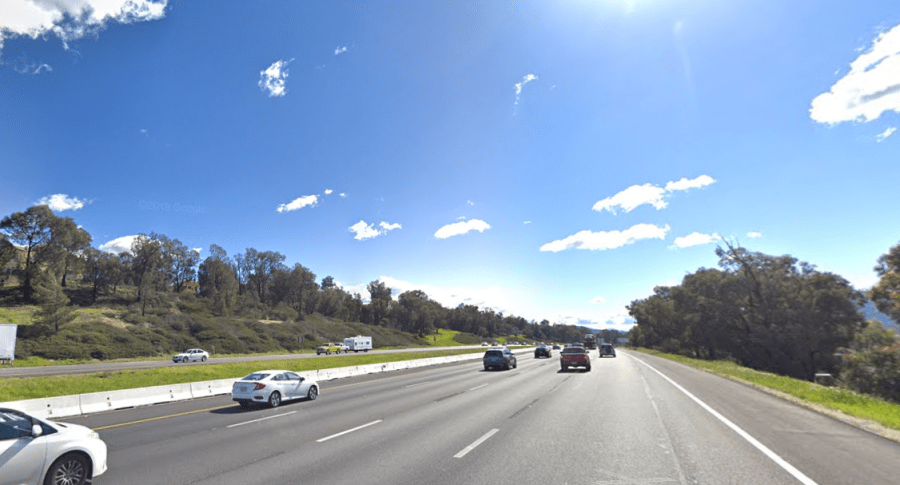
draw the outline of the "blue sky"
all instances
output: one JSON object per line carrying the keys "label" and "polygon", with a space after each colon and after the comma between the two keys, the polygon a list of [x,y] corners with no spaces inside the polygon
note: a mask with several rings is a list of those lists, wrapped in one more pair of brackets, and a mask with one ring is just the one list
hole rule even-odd
{"label": "blue sky", "polygon": [[113,250],[138,233],[159,232],[208,254],[210,243],[224,247],[231,256],[248,248],[276,251],[366,297],[365,284],[379,278],[398,291],[419,288],[449,308],[464,302],[531,319],[628,329],[626,304],[703,267],[714,267],[716,239],[724,236],[754,251],[791,255],[841,275],[863,290],[875,283],[875,259],[900,241],[897,211],[900,109],[900,12],[896,2],[575,0],[544,2],[200,2],[131,0],[6,1],[0,17],[0,213],[6,215],[43,202],[90,231],[96,247]]}

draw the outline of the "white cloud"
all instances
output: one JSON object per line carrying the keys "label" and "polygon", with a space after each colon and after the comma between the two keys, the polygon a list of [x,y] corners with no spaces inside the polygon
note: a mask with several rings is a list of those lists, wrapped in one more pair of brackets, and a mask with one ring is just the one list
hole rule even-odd
{"label": "white cloud", "polygon": [[528,74],[523,77],[523,81],[514,85],[515,93],[516,97],[515,100],[515,104],[518,104],[523,87],[530,82],[538,79],[536,75],[532,74]]}
{"label": "white cloud", "polygon": [[684,248],[716,242],[722,239],[718,234],[704,234],[695,232],[687,236],[679,237],[675,238],[674,243],[670,248]]}
{"label": "white cloud", "polygon": [[329,189],[327,189],[323,192],[327,195],[329,195],[333,193],[333,190]]}
{"label": "white cloud", "polygon": [[286,81],[288,74],[287,66],[293,59],[289,61],[278,60],[265,70],[260,72],[260,79],[258,83],[259,87],[271,97],[283,97],[286,93]]}
{"label": "white cloud", "polygon": [[833,85],[829,91],[814,98],[811,103],[810,116],[814,121],[821,123],[835,124],[848,121],[858,121],[867,122],[877,119],[886,111],[900,112],[900,24],[879,35],[873,42],[869,50],[850,63],[850,71]]}
{"label": "white cloud", "polygon": [[204,248],[192,248],[191,251],[195,252],[199,255],[203,249]]}
{"label": "white cloud", "polygon": [[439,239],[443,239],[468,233],[468,232],[475,231],[483,232],[491,227],[490,225],[483,221],[478,219],[471,219],[471,220],[454,223],[446,225],[440,228],[433,236]]}
{"label": "white cloud", "polygon": [[469,200],[466,201],[467,205],[472,206],[476,205],[475,204],[473,201]]}
{"label": "white cloud", "polygon": [[68,43],[88,35],[95,35],[104,29],[108,22],[127,24],[164,18],[167,0],[4,0],[0,20],[0,50],[4,39],[25,36],[35,39],[52,34],[62,40],[64,48],[68,50]]}
{"label": "white cloud", "polygon": [[300,209],[307,206],[314,207],[318,201],[318,197],[315,195],[309,195],[307,196],[303,196],[296,199],[287,204],[280,204],[276,209],[277,212],[281,212],[292,211]]}
{"label": "white cloud", "polygon": [[602,297],[598,296],[593,298],[590,300],[590,303],[595,304],[602,304],[606,302],[606,299]]}
{"label": "white cloud", "polygon": [[334,55],[337,56],[339,55],[347,52],[348,48],[347,46],[339,46],[335,48]]}
{"label": "white cloud", "polygon": [[715,179],[707,175],[702,175],[694,179],[683,178],[677,181],[669,182],[663,187],[656,186],[648,183],[643,185],[634,185],[612,196],[599,201],[591,208],[595,211],[607,210],[615,215],[617,207],[629,212],[638,207],[645,204],[651,205],[658,210],[666,208],[668,203],[666,199],[676,191],[685,191],[690,189],[704,187],[715,183]]}
{"label": "white cloud", "polygon": [[886,139],[895,133],[897,129],[896,127],[890,127],[886,129],[886,130],[879,134],[875,137],[877,142],[880,142]]}
{"label": "white cloud", "polygon": [[756,239],[757,238],[762,238],[763,236],[763,234],[759,232],[755,231],[752,231],[747,233],[747,237]]}
{"label": "white cloud", "polygon": [[604,250],[617,248],[634,243],[640,240],[649,239],[665,239],[667,232],[671,229],[668,225],[661,227],[651,224],[638,224],[623,231],[605,231],[593,232],[589,230],[584,230],[560,240],[553,241],[540,247],[540,251],[546,251],[557,252],[569,249]]}
{"label": "white cloud", "polygon": [[628,212],[641,205],[648,204],[654,206],[657,210],[665,208],[668,203],[664,200],[665,192],[663,188],[649,184],[631,186],[611,197],[598,201],[593,207],[593,211],[599,211],[606,210],[616,215],[615,207],[620,207]]}
{"label": "white cloud", "polygon": [[44,197],[38,201],[35,205],[47,205],[52,210],[57,212],[69,210],[77,210],[83,208],[84,204],[92,202],[89,200],[83,200],[76,197],[70,197],[65,194],[55,194],[48,197]]}
{"label": "white cloud", "polygon": [[525,221],[524,220],[523,225],[527,225],[526,226],[531,224],[532,223],[529,219],[529,221]]}
{"label": "white cloud", "polygon": [[715,179],[707,175],[702,175],[694,179],[683,178],[677,181],[667,183],[665,187],[666,191],[670,192],[679,191],[684,191],[695,188],[701,188],[715,183]]}
{"label": "white cloud", "polygon": [[114,254],[118,254],[122,252],[131,253],[131,247],[133,242],[139,235],[131,235],[117,238],[99,246],[99,250]]}
{"label": "white cloud", "polygon": [[354,239],[359,240],[371,239],[378,236],[387,234],[387,232],[397,229],[401,229],[401,225],[398,223],[388,223],[383,221],[378,224],[381,229],[377,229],[374,223],[368,225],[363,219],[349,228],[351,232],[355,233]]}
{"label": "white cloud", "polygon": [[339,196],[343,198],[346,198],[347,196],[347,194],[345,193],[340,193]]}

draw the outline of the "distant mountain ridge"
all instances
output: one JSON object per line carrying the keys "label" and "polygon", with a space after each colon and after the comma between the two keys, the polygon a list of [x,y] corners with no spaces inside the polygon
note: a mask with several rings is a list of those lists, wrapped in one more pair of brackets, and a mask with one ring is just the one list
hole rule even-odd
{"label": "distant mountain ridge", "polygon": [[873,302],[868,299],[865,304],[860,309],[860,311],[863,315],[866,321],[871,320],[876,320],[878,321],[887,328],[889,328],[898,333],[900,333],[900,325],[889,316],[879,311]]}

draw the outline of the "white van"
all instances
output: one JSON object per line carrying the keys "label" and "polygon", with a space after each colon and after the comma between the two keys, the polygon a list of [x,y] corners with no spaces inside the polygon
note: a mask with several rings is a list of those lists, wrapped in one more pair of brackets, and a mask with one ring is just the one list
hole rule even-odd
{"label": "white van", "polygon": [[363,351],[367,352],[369,350],[373,348],[372,343],[372,338],[367,336],[358,336],[344,339],[344,345],[346,349],[345,351],[352,351],[356,352]]}

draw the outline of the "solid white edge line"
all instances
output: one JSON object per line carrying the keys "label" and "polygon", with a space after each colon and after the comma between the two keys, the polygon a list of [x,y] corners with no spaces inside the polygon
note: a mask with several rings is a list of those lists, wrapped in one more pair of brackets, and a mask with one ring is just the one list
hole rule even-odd
{"label": "solid white edge line", "polygon": [[320,443],[355,431],[377,424],[384,420],[377,420],[342,432],[329,436],[316,440],[316,442]]}
{"label": "solid white edge line", "polygon": [[805,485],[818,485],[818,484],[753,437],[742,429],[685,389],[670,378],[661,372],[645,362],[633,356],[629,356],[655,372],[707,411],[726,425],[799,481]]}
{"label": "solid white edge line", "polygon": [[238,423],[227,426],[227,428],[231,428],[243,425],[262,421],[278,417],[286,416],[292,414],[296,413],[298,411],[290,411],[292,412],[284,413],[254,420]]}
{"label": "solid white edge line", "polygon": [[453,457],[456,458],[461,458],[488,439],[493,435],[499,431],[499,429],[492,429],[480,438],[462,450]]}
{"label": "solid white edge line", "polygon": [[481,385],[474,387],[476,388],[469,389],[469,391],[473,391],[484,387],[489,385],[490,384],[486,383]]}

